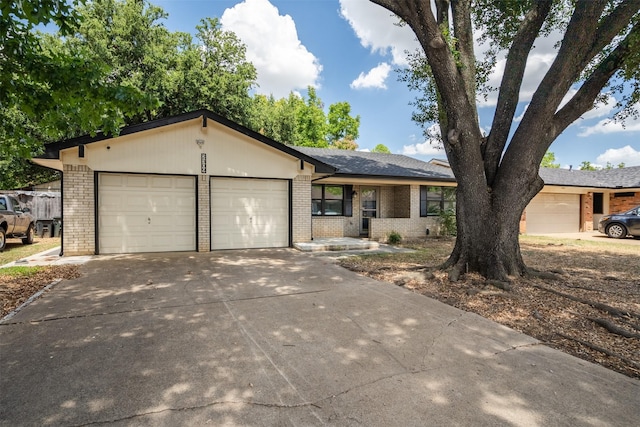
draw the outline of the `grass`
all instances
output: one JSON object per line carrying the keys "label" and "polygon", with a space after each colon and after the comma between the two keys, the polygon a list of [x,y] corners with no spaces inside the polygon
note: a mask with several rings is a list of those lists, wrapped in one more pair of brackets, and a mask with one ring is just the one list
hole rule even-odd
{"label": "grass", "polygon": [[10,267],[7,267],[0,270],[0,277],[7,277],[11,278],[24,277],[30,277],[43,270],[43,266],[14,266]]}
{"label": "grass", "polygon": [[6,246],[3,252],[0,252],[0,266],[47,250],[55,247],[60,246],[60,238],[36,238],[32,245],[25,245],[18,239],[8,239]]}

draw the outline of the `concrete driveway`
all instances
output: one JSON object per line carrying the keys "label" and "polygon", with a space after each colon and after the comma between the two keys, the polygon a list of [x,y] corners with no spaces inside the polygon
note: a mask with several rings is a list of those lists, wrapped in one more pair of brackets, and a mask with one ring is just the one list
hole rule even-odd
{"label": "concrete driveway", "polygon": [[640,382],[549,348],[531,338],[481,318],[399,288],[356,275],[333,264],[328,259],[286,249],[222,252],[207,254],[183,253],[97,258],[81,267],[84,275],[78,279],[61,283],[0,327],[0,425],[217,425],[307,426],[311,425],[422,426],[426,425],[523,426],[633,426],[640,420]]}

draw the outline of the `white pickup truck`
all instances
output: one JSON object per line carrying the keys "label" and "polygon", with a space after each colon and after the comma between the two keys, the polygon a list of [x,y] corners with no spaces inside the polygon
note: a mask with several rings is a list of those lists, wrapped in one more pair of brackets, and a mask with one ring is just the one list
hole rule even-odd
{"label": "white pickup truck", "polygon": [[0,195],[0,252],[4,250],[7,238],[21,238],[24,244],[32,244],[34,240],[35,228],[35,220],[28,208],[22,209],[18,200],[11,196],[5,195]]}

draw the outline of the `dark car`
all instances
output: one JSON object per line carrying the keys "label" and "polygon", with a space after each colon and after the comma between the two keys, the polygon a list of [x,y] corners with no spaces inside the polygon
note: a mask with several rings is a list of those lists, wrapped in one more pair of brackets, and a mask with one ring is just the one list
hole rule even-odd
{"label": "dark car", "polygon": [[640,205],[624,213],[606,215],[601,218],[598,225],[598,231],[602,233],[606,233],[609,237],[621,239],[631,235],[637,238],[640,237]]}

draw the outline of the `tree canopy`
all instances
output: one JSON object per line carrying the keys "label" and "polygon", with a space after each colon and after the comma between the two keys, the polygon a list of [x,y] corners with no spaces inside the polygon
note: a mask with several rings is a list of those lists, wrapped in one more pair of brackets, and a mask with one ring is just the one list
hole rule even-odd
{"label": "tree canopy", "polygon": [[[413,30],[422,48],[412,59],[412,70],[406,77],[410,86],[419,90],[414,118],[423,123],[439,123],[442,142],[458,184],[457,199],[458,233],[454,250],[445,267],[451,267],[450,276],[454,281],[463,271],[474,271],[491,278],[501,280],[530,272],[522,260],[518,240],[520,218],[526,206],[545,184],[537,173],[543,158],[553,141],[573,122],[595,106],[605,92],[619,96],[617,119],[638,115],[637,107],[640,96],[640,26],[640,1],[580,0],[533,0],[515,1],[493,0],[437,0],[430,2],[419,0],[371,0],[394,13]],[[529,56],[537,40],[557,34],[559,41],[555,58],[538,85],[521,120],[514,121]],[[495,110],[489,133],[485,135],[479,123],[478,99],[493,93],[497,95]],[[490,87],[487,79],[499,60],[503,58],[501,82],[497,88]],[[475,34],[480,34],[487,48],[483,55],[476,56]]]}
{"label": "tree canopy", "polygon": [[[0,129],[0,187],[11,188],[29,186],[35,180],[56,177],[23,160],[39,154],[44,142],[99,132],[115,134],[124,126],[205,108],[286,144],[356,149],[360,116],[350,116],[350,105],[345,102],[332,104],[327,115],[322,102],[312,87],[305,98],[293,94],[280,100],[250,93],[256,87],[257,73],[255,67],[245,58],[246,48],[233,32],[223,31],[217,18],[204,18],[196,28],[195,40],[190,34],[169,31],[164,24],[167,13],[147,0],[100,0],[86,1],[38,0],[29,2],[11,1],[2,3],[0,19],[0,115],[3,125]],[[34,29],[41,24],[51,24],[58,29],[51,33],[38,32]]]}
{"label": "tree canopy", "polygon": [[390,154],[391,152],[389,148],[386,145],[382,144],[378,144],[370,151],[380,153],[385,153]]}
{"label": "tree canopy", "polygon": [[541,167],[548,168],[560,168],[560,164],[554,162],[556,161],[555,155],[553,152],[547,151],[543,157],[542,161],[541,162]]}

